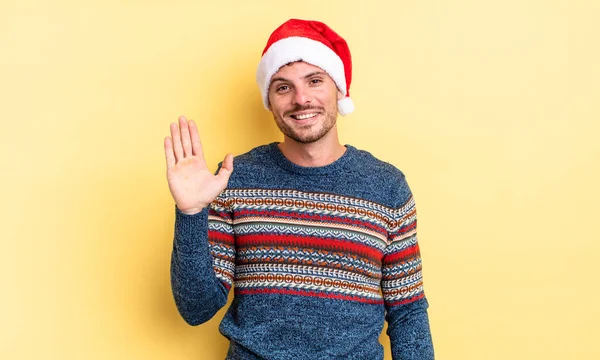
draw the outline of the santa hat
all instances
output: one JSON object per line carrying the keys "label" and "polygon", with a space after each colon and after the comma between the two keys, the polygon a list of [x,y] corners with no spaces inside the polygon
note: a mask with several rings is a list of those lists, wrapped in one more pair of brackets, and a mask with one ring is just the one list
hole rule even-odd
{"label": "santa hat", "polygon": [[292,19],[286,22],[276,29],[271,35],[263,52],[256,75],[265,108],[269,109],[268,92],[272,76],[284,65],[298,61],[302,61],[318,67],[325,71],[333,80],[344,97],[338,101],[338,110],[341,115],[350,114],[354,109],[354,105],[349,95],[349,91],[352,74],[351,55],[346,41],[325,24],[317,21],[311,21]]}

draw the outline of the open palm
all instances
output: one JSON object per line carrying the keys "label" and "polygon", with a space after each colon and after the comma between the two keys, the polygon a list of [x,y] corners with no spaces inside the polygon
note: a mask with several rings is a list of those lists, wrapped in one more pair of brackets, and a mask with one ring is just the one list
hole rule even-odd
{"label": "open palm", "polygon": [[233,156],[229,153],[225,158],[223,164],[216,176],[207,168],[197,127],[193,120],[188,121],[185,117],[181,116],[178,124],[174,123],[170,125],[171,136],[165,138],[164,143],[165,154],[167,165],[167,178],[170,191],[179,209],[186,214],[196,214],[211,203],[227,185],[230,176],[233,170]]}

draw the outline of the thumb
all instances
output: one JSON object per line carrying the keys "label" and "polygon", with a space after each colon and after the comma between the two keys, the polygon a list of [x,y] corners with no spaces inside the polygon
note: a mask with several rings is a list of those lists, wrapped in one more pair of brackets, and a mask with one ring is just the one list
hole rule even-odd
{"label": "thumb", "polygon": [[217,176],[224,182],[226,187],[226,185],[233,171],[233,155],[230,153],[226,155],[222,165],[218,172]]}

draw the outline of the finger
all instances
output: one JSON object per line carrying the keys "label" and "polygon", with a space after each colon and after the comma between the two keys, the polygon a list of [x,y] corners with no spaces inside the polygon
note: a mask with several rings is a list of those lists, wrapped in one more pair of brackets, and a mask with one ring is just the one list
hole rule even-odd
{"label": "finger", "polygon": [[165,154],[167,169],[168,170],[174,167],[176,162],[175,160],[175,156],[173,150],[173,145],[170,137],[166,136],[164,140],[164,144]]}
{"label": "finger", "polygon": [[174,153],[177,161],[179,161],[183,160],[183,151],[181,141],[180,133],[178,125],[175,123],[171,123],[170,128],[171,132],[171,136],[173,143]]}
{"label": "finger", "polygon": [[233,155],[231,154],[227,154],[217,175],[225,184],[224,187],[226,186],[229,179],[233,171]]}
{"label": "finger", "polygon": [[181,136],[181,140],[183,149],[183,152],[185,157],[192,156],[192,149],[191,145],[190,132],[188,126],[188,122],[183,116],[179,118],[179,124]]}
{"label": "finger", "polygon": [[196,155],[203,158],[203,150],[201,142],[199,135],[199,132],[196,124],[194,120],[190,120],[189,125],[190,134],[191,138],[192,148],[193,155]]}

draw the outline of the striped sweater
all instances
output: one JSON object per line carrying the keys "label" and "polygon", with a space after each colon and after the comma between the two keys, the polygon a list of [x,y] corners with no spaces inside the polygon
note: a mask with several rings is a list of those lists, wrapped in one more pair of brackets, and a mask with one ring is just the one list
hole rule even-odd
{"label": "striped sweater", "polygon": [[276,142],[256,148],[235,158],[235,168],[227,187],[208,208],[195,215],[187,215],[176,209],[175,232],[171,266],[172,288],[178,311],[189,324],[197,325],[207,321],[226,304],[229,291],[234,287],[234,299],[218,329],[231,341],[227,359],[383,359],[383,348],[378,340],[386,320],[394,359],[434,359],[427,311],[428,303],[423,292],[422,265],[416,233],[416,212],[413,197],[401,171],[365,152],[347,144],[345,153],[333,163],[322,167],[302,167],[291,162],[283,156]]}

